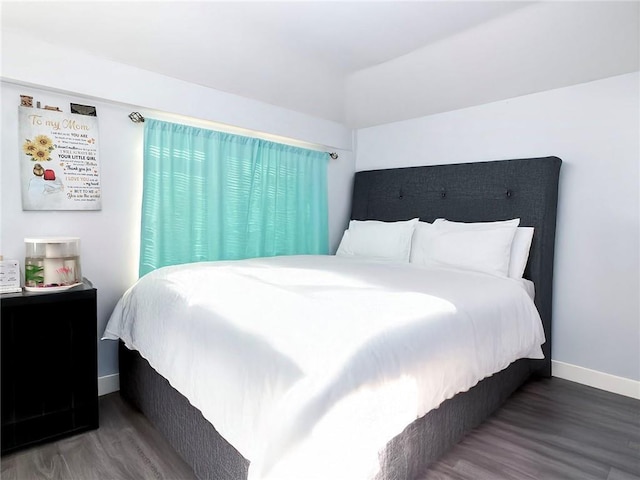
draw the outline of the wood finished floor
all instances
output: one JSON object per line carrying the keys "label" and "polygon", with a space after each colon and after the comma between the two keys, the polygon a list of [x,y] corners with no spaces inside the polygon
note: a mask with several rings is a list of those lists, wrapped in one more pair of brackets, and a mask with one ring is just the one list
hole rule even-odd
{"label": "wood finished floor", "polygon": [[[565,479],[588,480],[640,480],[640,401],[620,396],[556,378],[530,382],[513,395],[498,412],[470,434],[418,480],[560,480]],[[2,457],[1,462],[1,480],[59,479],[64,480],[128,480],[139,479],[196,480],[195,475],[141,414],[122,401],[118,393],[100,397],[100,429]]]}

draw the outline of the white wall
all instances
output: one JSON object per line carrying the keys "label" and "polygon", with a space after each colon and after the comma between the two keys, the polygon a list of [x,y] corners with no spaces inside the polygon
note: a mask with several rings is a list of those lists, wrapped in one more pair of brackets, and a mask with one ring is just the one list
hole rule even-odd
{"label": "white wall", "polygon": [[356,170],[556,155],[563,160],[560,177],[554,283],[553,360],[633,380],[640,380],[640,308],[639,253],[640,76],[638,72],[455,111],[358,130],[356,136],[357,149]]}
{"label": "white wall", "polygon": [[[118,297],[137,279],[141,190],[143,125],[131,123],[127,116],[133,110],[161,119],[176,121],[172,113],[195,118],[199,126],[206,125],[202,119],[285,137],[315,145],[323,145],[340,154],[338,159],[329,162],[329,227],[331,249],[336,248],[348,219],[354,158],[351,152],[352,132],[342,125],[233,95],[209,89],[87,55],[3,33],[1,98],[2,106],[0,177],[0,253],[6,259],[17,259],[24,265],[24,237],[51,235],[78,236],[81,240],[81,259],[83,275],[93,282],[98,291],[98,331],[100,336]],[[56,105],[68,113],[70,102],[97,106],[100,147],[99,156],[103,200],[101,211],[22,211],[19,176],[18,106],[20,93],[30,95],[43,104]],[[117,373],[116,342],[99,342],[99,376]]]}

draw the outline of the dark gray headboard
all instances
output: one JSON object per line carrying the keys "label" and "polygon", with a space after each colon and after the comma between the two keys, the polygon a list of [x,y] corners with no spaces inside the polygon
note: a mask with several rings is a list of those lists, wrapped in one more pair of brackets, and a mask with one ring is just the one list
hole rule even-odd
{"label": "dark gray headboard", "polygon": [[536,289],[535,302],[542,319],[547,340],[543,347],[546,360],[536,362],[536,373],[547,376],[551,376],[551,341],[552,291],[558,184],[561,161],[558,157],[543,157],[456,164],[399,168],[364,171],[355,173],[351,219],[359,220],[374,220],[391,221],[406,220],[418,217],[423,221],[431,222],[437,218],[468,222],[505,220],[520,217],[522,226],[533,226],[535,230],[528,264],[524,276],[533,281]]}

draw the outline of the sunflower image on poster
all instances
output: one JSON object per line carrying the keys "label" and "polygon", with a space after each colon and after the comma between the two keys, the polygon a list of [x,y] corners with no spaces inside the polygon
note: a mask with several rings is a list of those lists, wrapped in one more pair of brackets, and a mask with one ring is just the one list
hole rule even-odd
{"label": "sunflower image on poster", "polygon": [[49,136],[41,134],[36,136],[32,139],[26,139],[23,144],[22,149],[34,164],[33,169],[33,178],[30,179],[28,187],[29,195],[34,196],[45,196],[57,193],[62,193],[64,190],[64,185],[59,175],[56,175],[55,168],[45,163],[51,161],[51,154],[55,150],[56,146],[53,141]]}

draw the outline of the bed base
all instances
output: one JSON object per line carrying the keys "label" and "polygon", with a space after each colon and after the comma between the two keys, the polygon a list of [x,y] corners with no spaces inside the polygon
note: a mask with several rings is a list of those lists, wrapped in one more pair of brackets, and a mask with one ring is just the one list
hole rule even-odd
{"label": "bed base", "polygon": [[198,478],[202,480],[245,480],[248,474],[249,462],[230,444],[220,435],[210,422],[205,419],[200,410],[193,406],[186,397],[172,387],[166,379],[155,371],[137,351],[129,350],[120,340],[119,347],[120,394],[123,398],[143,413],[150,422],[165,438],[178,453],[193,469]]}
{"label": "bed base", "polygon": [[[139,353],[128,349],[120,342],[119,351],[120,373],[120,392],[123,398],[142,412],[192,468],[200,480],[246,480],[248,473],[249,462],[234,447],[230,445],[189,401],[169,384],[167,380],[155,371]],[[416,479],[445,452],[499,408],[513,392],[530,378],[531,362],[523,358],[512,364],[506,369],[483,380],[470,390],[459,394],[410,424],[404,431],[389,442],[385,451],[380,454],[381,471],[375,480],[407,480]]]}

